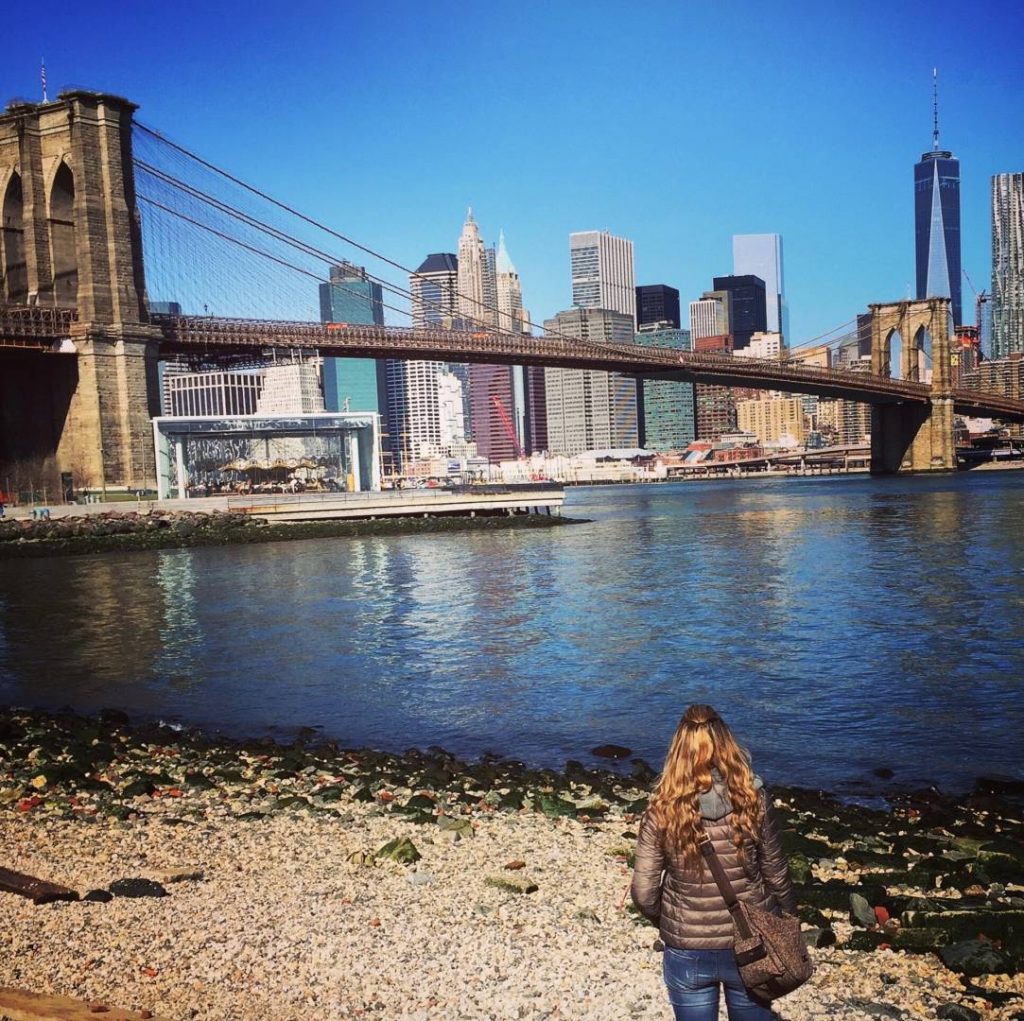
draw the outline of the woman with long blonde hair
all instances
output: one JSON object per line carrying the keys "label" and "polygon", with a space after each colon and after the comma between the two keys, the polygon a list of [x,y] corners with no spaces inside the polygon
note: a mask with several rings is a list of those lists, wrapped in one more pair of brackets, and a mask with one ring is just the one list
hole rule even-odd
{"label": "woman with long blonde hair", "polygon": [[704,863],[698,840],[707,835],[740,901],[774,912],[795,913],[795,900],[787,861],[761,780],[753,773],[749,757],[716,711],[709,705],[695,704],[687,709],[676,730],[639,833],[631,891],[634,902],[645,917],[658,926],[665,947],[663,969],[670,1002],[678,1021],[717,1021],[720,990],[724,985],[729,1021],[768,1021],[772,1014],[767,1006],[750,997],[740,979],[733,951],[734,934],[732,918],[717,883]]}

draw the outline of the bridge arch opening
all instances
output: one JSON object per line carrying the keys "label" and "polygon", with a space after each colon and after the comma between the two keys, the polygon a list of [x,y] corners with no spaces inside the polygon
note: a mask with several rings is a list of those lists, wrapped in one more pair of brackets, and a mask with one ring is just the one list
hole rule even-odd
{"label": "bridge arch opening", "polygon": [[888,374],[891,378],[900,379],[904,378],[902,354],[903,343],[900,331],[893,329],[887,337],[885,347],[888,356],[887,360]]}
{"label": "bridge arch opening", "polygon": [[913,366],[916,380],[920,382],[931,383],[932,377],[932,339],[931,332],[923,325],[916,331],[912,351],[913,357]]}
{"label": "bridge arch opening", "polygon": [[2,209],[2,231],[0,235],[0,246],[2,277],[0,284],[0,297],[13,304],[25,304],[28,299],[28,283],[25,256],[22,182],[19,174],[13,173],[4,194]]}
{"label": "bridge arch opening", "polygon": [[51,189],[49,225],[54,302],[58,307],[73,307],[77,304],[78,273],[74,215],[75,188],[74,177],[66,162],[62,161],[55,175]]}

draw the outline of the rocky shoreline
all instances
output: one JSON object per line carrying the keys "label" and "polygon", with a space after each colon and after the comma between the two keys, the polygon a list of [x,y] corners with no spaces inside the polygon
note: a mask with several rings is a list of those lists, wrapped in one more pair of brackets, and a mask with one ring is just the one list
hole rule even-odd
{"label": "rocky shoreline", "polygon": [[119,551],[153,550],[256,543],[300,539],[357,536],[377,536],[519,528],[543,528],[576,523],[578,519],[533,513],[510,515],[505,513],[419,517],[388,517],[269,523],[266,519],[238,512],[154,511],[147,513],[113,511],[89,516],[69,516],[48,520],[16,519],[0,520],[0,560]]}
{"label": "rocky shoreline", "polygon": [[[81,899],[42,905],[1,892],[0,984],[107,1001],[178,1018],[667,1018],[655,932],[626,906],[635,831],[654,775],[649,765],[626,755],[605,769],[538,770],[492,756],[469,764],[439,749],[392,754],[342,748],[306,732],[290,747],[267,741],[234,742],[165,726],[134,725],[116,711],[94,719],[11,710],[0,714],[0,866],[70,887]],[[778,1005],[784,1019],[944,1018],[953,1021],[1024,1019],[1024,784],[982,779],[968,796],[953,800],[932,789],[893,795],[887,812],[851,805],[825,792],[773,787],[817,972],[811,984]]]}

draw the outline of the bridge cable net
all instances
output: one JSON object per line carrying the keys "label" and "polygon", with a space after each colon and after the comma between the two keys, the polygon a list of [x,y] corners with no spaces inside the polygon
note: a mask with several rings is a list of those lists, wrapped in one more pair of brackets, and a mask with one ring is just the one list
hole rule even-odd
{"label": "bridge cable net", "polygon": [[[133,140],[136,183],[147,262],[147,289],[151,302],[177,302],[185,314],[309,323],[320,322],[318,283],[328,282],[330,266],[368,257],[383,265],[377,273],[366,267],[367,278],[379,284],[389,297],[382,305],[399,317],[399,325],[409,325],[413,295],[405,284],[396,282],[396,271],[410,276],[414,271],[275,199],[138,122]],[[474,316],[459,315],[472,328],[522,338],[519,334],[495,325],[498,308],[469,299],[481,311]],[[580,348],[615,347],[548,331]],[[421,298],[424,308],[445,316],[450,311]],[[365,297],[335,280],[332,286]]]}
{"label": "bridge cable net", "polygon": [[[318,283],[328,281],[330,266],[347,261],[345,252],[323,250],[324,236],[206,165],[138,126],[133,137],[136,188],[146,260],[148,298],[152,302],[176,302],[185,315],[306,322],[320,322]],[[407,318],[410,308],[396,305],[395,312]]]}

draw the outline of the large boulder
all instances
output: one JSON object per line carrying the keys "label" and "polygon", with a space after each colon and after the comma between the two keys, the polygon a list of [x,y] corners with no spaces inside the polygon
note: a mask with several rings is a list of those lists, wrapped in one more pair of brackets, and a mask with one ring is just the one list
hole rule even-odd
{"label": "large boulder", "polygon": [[972,977],[989,974],[1011,974],[1014,970],[1014,962],[1010,955],[986,940],[969,939],[942,948],[939,952],[939,956],[947,968],[961,975]]}

